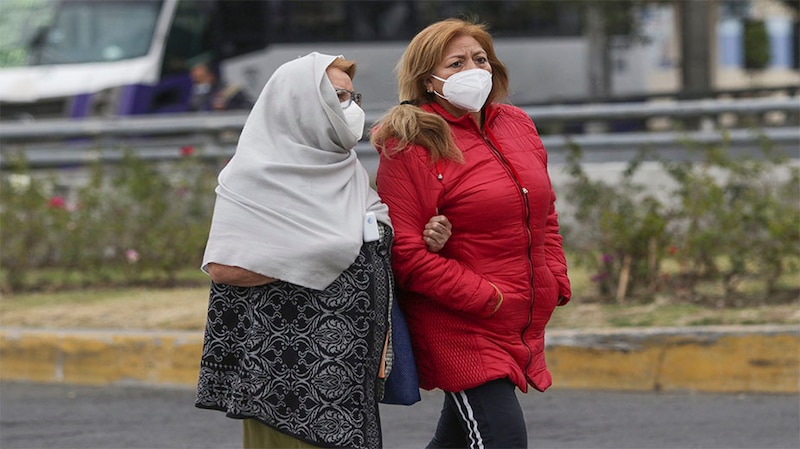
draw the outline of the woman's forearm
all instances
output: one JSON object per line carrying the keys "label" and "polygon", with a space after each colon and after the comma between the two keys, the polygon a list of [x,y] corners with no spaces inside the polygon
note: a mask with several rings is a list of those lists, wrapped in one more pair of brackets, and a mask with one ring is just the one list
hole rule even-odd
{"label": "woman's forearm", "polygon": [[242,287],[252,287],[266,284],[278,280],[273,278],[262,275],[240,267],[219,264],[211,262],[207,265],[207,269],[212,281],[218,284],[225,284]]}

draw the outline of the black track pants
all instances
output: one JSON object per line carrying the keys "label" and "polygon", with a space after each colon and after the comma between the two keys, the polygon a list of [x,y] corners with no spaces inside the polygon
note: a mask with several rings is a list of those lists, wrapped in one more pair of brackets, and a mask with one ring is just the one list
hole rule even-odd
{"label": "black track pants", "polygon": [[426,449],[449,448],[496,449],[527,448],[527,432],[522,410],[516,396],[515,385],[505,378],[489,382],[475,388],[459,392],[445,392],[444,404],[434,437]]}

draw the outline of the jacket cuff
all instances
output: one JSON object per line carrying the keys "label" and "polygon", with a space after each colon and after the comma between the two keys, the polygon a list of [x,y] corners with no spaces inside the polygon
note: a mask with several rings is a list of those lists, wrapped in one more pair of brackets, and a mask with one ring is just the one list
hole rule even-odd
{"label": "jacket cuff", "polygon": [[489,282],[494,289],[495,293],[493,297],[494,301],[494,305],[488,315],[486,315],[486,318],[493,316],[499,309],[503,301],[503,295],[499,288],[493,283]]}

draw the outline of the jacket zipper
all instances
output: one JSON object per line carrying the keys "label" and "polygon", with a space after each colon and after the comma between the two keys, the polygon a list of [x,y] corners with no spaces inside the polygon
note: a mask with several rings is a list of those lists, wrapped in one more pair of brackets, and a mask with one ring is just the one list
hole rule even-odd
{"label": "jacket zipper", "polygon": [[528,371],[532,361],[532,350],[527,344],[524,337],[525,334],[532,324],[533,310],[535,303],[534,273],[531,255],[532,245],[532,233],[530,227],[530,207],[528,199],[528,189],[522,185],[521,179],[511,163],[506,158],[497,144],[493,143],[488,130],[484,131],[479,133],[490,149],[498,158],[522,194],[524,213],[524,219],[527,241],[527,256],[529,264],[529,272],[531,296],[531,305],[529,309],[527,322],[520,334],[520,338],[527,351],[528,355],[525,367],[525,375],[529,383],[533,384],[532,379],[528,378]]}

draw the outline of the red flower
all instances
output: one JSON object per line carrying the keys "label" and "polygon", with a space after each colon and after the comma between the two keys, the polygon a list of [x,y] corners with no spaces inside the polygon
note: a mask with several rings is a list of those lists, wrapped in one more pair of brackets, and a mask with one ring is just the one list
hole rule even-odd
{"label": "red flower", "polygon": [[48,202],[48,206],[52,208],[63,209],[67,208],[66,207],[66,202],[64,198],[60,196],[55,196],[51,198],[50,198]]}
{"label": "red flower", "polygon": [[190,156],[194,154],[195,150],[194,146],[190,145],[185,146],[181,147],[180,152],[181,156],[185,157]]}

